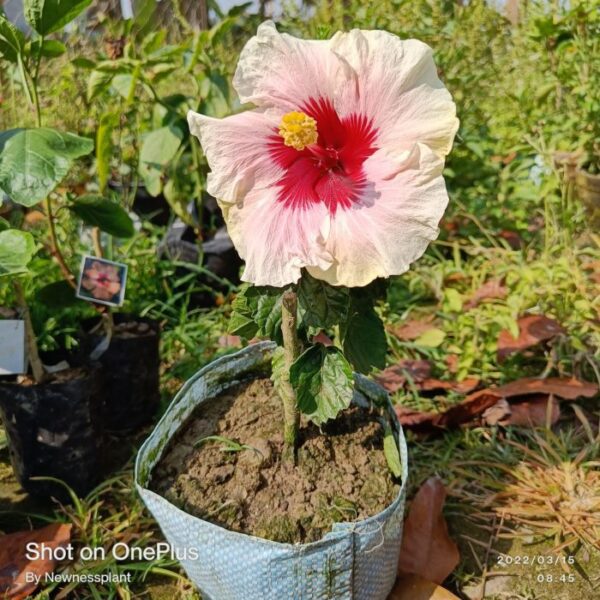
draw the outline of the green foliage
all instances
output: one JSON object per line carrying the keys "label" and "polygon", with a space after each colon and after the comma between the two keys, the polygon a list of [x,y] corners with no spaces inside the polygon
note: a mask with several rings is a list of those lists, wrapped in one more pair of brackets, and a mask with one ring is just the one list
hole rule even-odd
{"label": "green foliage", "polygon": [[90,226],[98,227],[103,231],[116,237],[127,238],[133,236],[134,232],[133,222],[125,210],[118,204],[102,196],[92,194],[75,198],[69,206],[69,210],[79,217],[84,223]]}
{"label": "green foliage", "polygon": [[61,310],[72,306],[78,301],[75,295],[73,288],[65,280],[59,280],[46,285],[37,290],[35,296],[35,301],[43,304],[46,308],[54,310]]}
{"label": "green foliage", "polygon": [[355,290],[352,299],[349,317],[341,324],[341,335],[345,355],[356,370],[362,373],[370,373],[373,368],[384,368],[386,359],[387,347],[387,340],[384,325],[381,319],[375,311],[372,303],[367,294],[360,290]]}
{"label": "green foliage", "polygon": [[34,239],[29,233],[11,229],[0,231],[0,277],[11,276],[27,273],[27,267],[33,256],[36,250]]}
{"label": "green foliage", "polygon": [[38,129],[14,129],[0,133],[0,187],[14,202],[27,206],[32,206],[47,197],[69,172],[74,159],[89,154],[93,148],[93,141],[70,133],[63,133],[46,127]]}
{"label": "green foliage", "polygon": [[162,127],[149,133],[145,138],[142,145],[140,154],[139,173],[143,180],[149,193],[154,196],[158,195],[162,191],[163,185],[162,177],[164,173],[164,169],[175,156],[181,144],[183,137],[183,132],[177,127],[172,125],[170,126]]}
{"label": "green foliage", "polygon": [[0,56],[5,59],[13,63],[17,63],[25,45],[25,38],[22,32],[10,22],[2,12],[0,12]]}
{"label": "green foliage", "polygon": [[296,392],[299,410],[319,426],[336,417],[339,412],[349,406],[352,399],[354,388],[352,370],[350,365],[340,350],[334,347],[326,347],[320,344],[316,344],[307,349],[294,363],[290,370],[290,381]]}
{"label": "green foliage", "polygon": [[28,22],[36,32],[43,36],[58,31],[74,19],[91,4],[91,0],[24,0],[24,10],[25,16]]}
{"label": "green foliage", "polygon": [[298,287],[298,297],[299,313],[304,325],[319,328],[327,328],[344,321],[348,313],[350,302],[350,297],[348,288],[330,286],[327,282],[314,278],[304,271]]}
{"label": "green foliage", "polygon": [[393,475],[398,478],[401,478],[402,474],[402,469],[400,456],[394,433],[391,427],[386,423],[384,431],[384,439],[383,444],[384,454],[389,468]]}
{"label": "green foliage", "polygon": [[281,343],[281,302],[282,290],[275,288],[263,286],[262,287],[243,284],[232,304],[233,312],[229,324],[229,332],[235,335],[239,335],[247,339],[255,337],[268,337]]}

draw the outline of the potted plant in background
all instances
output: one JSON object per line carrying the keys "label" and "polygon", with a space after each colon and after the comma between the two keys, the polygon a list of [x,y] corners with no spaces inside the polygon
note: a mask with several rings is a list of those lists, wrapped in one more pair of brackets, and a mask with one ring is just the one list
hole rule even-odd
{"label": "potted plant in background", "polygon": [[[231,90],[225,74],[214,67],[213,51],[227,31],[242,18],[239,9],[234,9],[210,30],[195,32],[190,42],[167,45],[164,32],[153,32],[142,37],[129,30],[131,41],[125,44],[122,55],[115,58],[100,56],[96,61],[78,60],[77,64],[89,70],[88,99],[104,98],[112,93],[121,99],[120,119],[108,112],[101,118],[99,132],[110,124],[116,130],[118,139],[113,156],[120,156],[120,164],[110,164],[109,169],[113,177],[108,186],[127,197],[135,210],[144,203],[150,207],[138,212],[148,214],[156,207],[155,223],[165,225],[169,221],[155,203],[155,199],[166,202],[175,216],[158,250],[161,255],[181,264],[181,271],[188,262],[199,274],[198,281],[203,291],[194,298],[196,304],[213,305],[215,292],[226,293],[230,287],[225,281],[238,282],[240,260],[228,235],[218,205],[205,189],[206,165],[197,141],[189,135],[186,114],[190,108],[221,118],[231,110]],[[178,94],[168,95],[161,93],[161,81],[175,73],[197,91],[197,96]],[[128,123],[141,123],[142,134]]]}
{"label": "potted plant in background", "polygon": [[248,282],[234,301],[230,330],[242,336],[271,338],[206,366],[184,386],[138,455],[135,472],[138,489],[191,578],[206,597],[222,600],[277,598],[296,596],[385,600],[395,580],[400,543],[407,463],[403,438],[386,393],[363,375],[385,364],[386,336],[376,305],[385,293],[387,277],[405,272],[437,235],[437,226],[448,200],[441,170],[458,126],[453,99],[438,79],[430,48],[417,40],[402,40],[381,30],[338,33],[331,40],[305,41],[280,33],[267,21],[244,47],[233,82],[242,102],[255,104],[258,108],[219,120],[190,112],[190,130],[199,137],[210,166],[208,191],[219,199],[232,238],[245,263],[243,279]]}

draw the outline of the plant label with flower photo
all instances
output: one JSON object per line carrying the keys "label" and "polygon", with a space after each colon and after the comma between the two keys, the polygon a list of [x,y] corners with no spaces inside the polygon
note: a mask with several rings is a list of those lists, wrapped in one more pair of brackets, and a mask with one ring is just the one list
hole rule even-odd
{"label": "plant label with flower photo", "polygon": [[124,300],[127,275],[127,265],[92,256],[84,256],[81,265],[76,296],[81,299],[98,304],[110,306],[121,306]]}
{"label": "plant label with flower photo", "polygon": [[25,330],[24,321],[20,320],[8,320],[0,320],[0,375],[12,375],[25,373],[27,365],[25,346]]}

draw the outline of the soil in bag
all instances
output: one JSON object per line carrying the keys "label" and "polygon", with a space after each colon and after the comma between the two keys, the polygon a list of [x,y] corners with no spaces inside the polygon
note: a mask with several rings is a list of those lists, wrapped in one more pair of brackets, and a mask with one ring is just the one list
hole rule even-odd
{"label": "soil in bag", "polygon": [[383,428],[379,421],[377,411],[353,405],[320,430],[314,424],[305,424],[301,428],[297,467],[281,460],[283,447],[281,403],[269,379],[258,379],[231,388],[220,397],[201,405],[171,441],[152,475],[151,488],[188,513],[232,530],[280,542],[305,543],[321,539],[336,522],[361,520],[381,512],[393,501],[399,491],[399,486],[389,471],[383,451]]}

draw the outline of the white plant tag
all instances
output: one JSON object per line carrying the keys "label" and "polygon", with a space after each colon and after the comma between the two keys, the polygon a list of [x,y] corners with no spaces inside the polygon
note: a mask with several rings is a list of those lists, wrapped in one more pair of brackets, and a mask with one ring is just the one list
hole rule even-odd
{"label": "white plant tag", "polygon": [[0,375],[22,374],[26,373],[27,369],[25,338],[25,330],[24,321],[20,320],[0,320]]}

